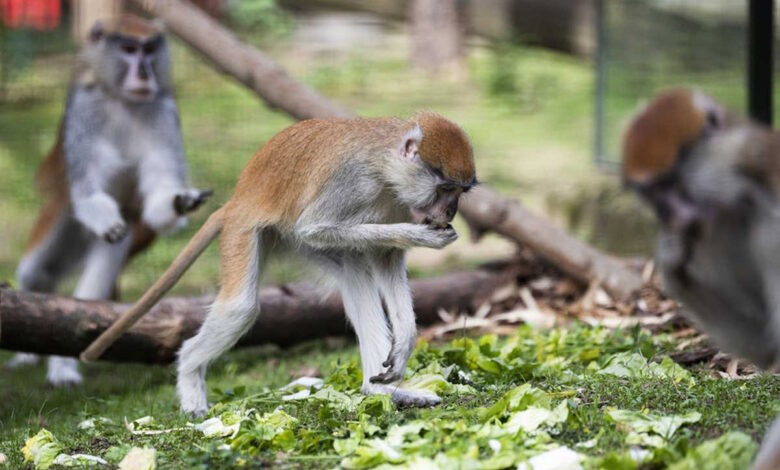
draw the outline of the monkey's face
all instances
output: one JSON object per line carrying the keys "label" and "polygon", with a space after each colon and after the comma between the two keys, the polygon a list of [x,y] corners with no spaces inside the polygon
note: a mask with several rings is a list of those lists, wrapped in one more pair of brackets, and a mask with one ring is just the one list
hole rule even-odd
{"label": "monkey's face", "polygon": [[681,173],[689,157],[706,138],[727,127],[726,114],[722,107],[701,92],[684,89],[673,89],[660,94],[639,112],[630,123],[624,137],[623,160],[623,176],[625,184],[636,192],[654,208],[661,223],[675,231],[684,231],[703,220],[707,211],[700,202],[694,200],[689,192]]}
{"label": "monkey's face", "polygon": [[412,207],[411,212],[414,222],[433,226],[441,228],[446,227],[453,219],[457,213],[459,200],[460,196],[471,188],[471,185],[461,185],[448,181],[444,181],[436,186],[433,202],[423,207]]}
{"label": "monkey's face", "polygon": [[[153,26],[145,26],[149,34],[129,34],[137,31],[126,31],[127,27],[118,31],[106,31],[99,22],[90,34],[90,41],[97,52],[96,64],[94,66],[97,77],[104,85],[126,101],[142,103],[154,100],[160,90],[168,87],[168,76],[169,60],[166,42],[163,34],[150,29]],[[145,25],[132,25],[137,29]]]}
{"label": "monkey's face", "polygon": [[432,113],[420,113],[416,118],[418,125],[405,136],[401,152],[401,168],[396,171],[397,190],[401,199],[410,209],[412,217],[415,222],[441,227],[446,227],[456,215],[460,196],[476,183],[472,149],[467,137],[459,127],[439,115]]}

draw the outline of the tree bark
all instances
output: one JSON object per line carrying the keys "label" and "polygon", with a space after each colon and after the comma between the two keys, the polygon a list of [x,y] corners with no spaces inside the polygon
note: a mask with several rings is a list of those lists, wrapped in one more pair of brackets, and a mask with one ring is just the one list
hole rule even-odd
{"label": "tree bark", "polygon": [[135,6],[163,19],[168,27],[195,50],[199,52],[219,70],[235,78],[252,90],[273,108],[280,108],[297,119],[304,119],[322,117],[352,117],[353,113],[337,105],[307,86],[291,78],[283,68],[256,48],[246,44],[208,15],[187,1],[177,0],[130,0]]}
{"label": "tree bark", "polygon": [[[26,292],[5,288],[0,290],[0,349],[76,357],[130,305],[105,301],[85,301],[48,294]],[[345,318],[339,294],[323,295],[322,291],[303,284],[294,284],[289,286],[263,288],[260,293],[261,313],[253,328],[239,341],[238,347],[271,344],[287,346],[308,340],[330,336],[352,335],[352,330]],[[193,298],[168,298],[156,305],[151,312],[120,337],[99,359],[113,361],[155,363],[171,363],[182,342],[196,333],[205,316],[205,310],[212,299],[207,297]],[[488,299],[491,292],[513,279],[514,271],[512,265],[505,265],[410,282],[419,325],[429,325],[439,321],[438,310],[474,312],[475,308]]]}
{"label": "tree bark", "polygon": [[639,273],[630,270],[618,260],[599,251],[525,208],[517,202],[506,198],[483,185],[462,197],[459,211],[468,222],[474,238],[479,238],[484,231],[489,229],[526,246],[573,278],[587,284],[594,282],[600,282],[606,291],[619,300],[625,300],[642,287],[643,282]]}
{"label": "tree bark", "polygon": [[[172,31],[201,53],[221,70],[239,79],[257,93],[262,99],[298,118],[314,117],[353,116],[349,112],[325,99],[288,76],[282,68],[255,48],[241,42],[216,22],[187,2],[180,0],[129,0],[136,6],[161,17]],[[641,277],[624,266],[618,261],[575,238],[543,218],[532,213],[516,202],[505,198],[483,186],[462,199],[461,212],[471,226],[481,231],[491,229],[529,247],[574,278],[585,283],[602,281],[608,292],[620,300],[625,299],[642,286]]]}
{"label": "tree bark", "polygon": [[458,77],[462,77],[465,71],[465,24],[462,12],[458,7],[458,0],[410,0],[408,18],[410,26],[412,46],[411,51],[411,62],[417,68],[432,74],[451,73]]}

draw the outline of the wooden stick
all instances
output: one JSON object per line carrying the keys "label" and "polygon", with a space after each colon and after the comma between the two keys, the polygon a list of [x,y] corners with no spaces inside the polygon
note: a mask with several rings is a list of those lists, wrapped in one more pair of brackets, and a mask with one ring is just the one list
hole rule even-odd
{"label": "wooden stick", "polygon": [[220,232],[221,226],[221,209],[212,213],[204,225],[175,259],[165,272],[144,294],[130,309],[125,312],[80,355],[80,359],[87,362],[95,360],[126,331],[139,320],[169,291]]}

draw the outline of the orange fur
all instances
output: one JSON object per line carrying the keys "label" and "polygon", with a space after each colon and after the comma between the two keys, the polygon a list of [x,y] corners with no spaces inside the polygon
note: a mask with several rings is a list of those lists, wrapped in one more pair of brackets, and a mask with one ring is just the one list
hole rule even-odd
{"label": "orange fur", "polygon": [[439,115],[431,112],[422,112],[411,118],[419,124],[423,131],[423,138],[419,150],[421,158],[432,167],[441,171],[446,178],[461,183],[470,184],[474,182],[476,172],[473,157],[473,150],[466,134],[460,127]]}
{"label": "orange fur", "polygon": [[232,224],[228,224],[221,229],[220,242],[221,281],[219,295],[219,300],[228,301],[238,297],[245,291],[247,283],[247,273],[251,271],[249,264],[253,258],[252,253],[253,247],[257,245],[257,232],[256,228]]}
{"label": "orange fur", "polygon": [[163,33],[164,31],[161,25],[157,23],[148,21],[140,17],[130,14],[123,14],[116,17],[106,19],[101,21],[102,28],[105,34],[116,34],[136,38],[142,41]]}
{"label": "orange fur", "polygon": [[680,150],[697,138],[706,124],[706,118],[703,112],[695,107],[693,94],[690,90],[677,88],[663,92],[650,102],[642,112],[634,118],[624,136],[623,159],[623,173],[626,180],[639,183],[646,183],[674,168]]}
{"label": "orange fur", "polygon": [[359,119],[315,119],[298,122],[283,130],[272,138],[258,151],[240,176],[233,196],[226,207],[227,219],[240,220],[252,225],[291,227],[304,209],[311,204],[334,171],[345,161],[367,152],[370,144],[378,152],[401,145],[401,139],[409,124],[402,120],[390,118]]}
{"label": "orange fur", "polygon": [[[461,183],[473,183],[475,171],[471,146],[466,135],[457,125],[434,113],[421,113],[408,120],[392,118],[314,119],[298,122],[283,130],[272,138],[256,153],[239,178],[234,194],[226,207],[227,219],[243,221],[248,225],[291,227],[305,208],[311,204],[334,171],[346,160],[379,153],[402,145],[402,138],[417,122],[423,130],[420,157],[431,166],[442,171],[445,177]],[[366,163],[380,165],[379,158]]]}
{"label": "orange fur", "polygon": [[39,189],[45,199],[44,205],[35,222],[26,246],[25,253],[31,251],[43,241],[55,226],[56,223],[69,206],[69,186],[67,180],[63,147],[62,123],[58,129],[57,139],[54,146],[37,171],[36,178]]}

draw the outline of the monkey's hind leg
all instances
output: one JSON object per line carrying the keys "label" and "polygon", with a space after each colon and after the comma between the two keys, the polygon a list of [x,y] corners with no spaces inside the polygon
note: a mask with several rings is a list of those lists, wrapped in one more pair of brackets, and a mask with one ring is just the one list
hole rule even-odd
{"label": "monkey's hind leg", "polygon": [[[18,265],[16,275],[19,289],[24,291],[45,292],[55,292],[61,278],[71,272],[83,255],[88,245],[88,241],[79,226],[66,215],[57,213],[59,206],[50,202],[39,216],[31,235],[28,248]],[[8,368],[14,368],[37,364],[40,358],[37,354],[27,353],[18,353],[4,365]]]}
{"label": "monkey's hind leg", "polygon": [[442,400],[436,395],[429,392],[420,392],[403,389],[394,384],[371,383],[371,378],[382,373],[383,365],[391,349],[391,334],[382,306],[378,288],[367,259],[345,255],[342,266],[338,271],[345,311],[357,334],[360,351],[363,375],[362,390],[364,394],[390,394],[394,402],[400,406],[429,406],[437,404]]}
{"label": "monkey's hind leg", "polygon": [[[75,298],[86,300],[110,299],[131,245],[132,236],[126,236],[125,238],[113,244],[95,238],[85,260],[84,268],[73,294]],[[70,357],[52,356],[48,360],[47,381],[54,386],[70,386],[80,384],[83,380],[78,368],[78,360]]]}
{"label": "monkey's hind leg", "polygon": [[259,312],[258,298],[262,259],[261,235],[255,227],[235,228],[227,226],[223,228],[221,239],[221,256],[222,286],[199,331],[195,336],[184,342],[179,353],[177,385],[177,389],[182,412],[202,417],[208,410],[205,377],[207,365],[214,359],[232,347],[245,332],[252,326]]}
{"label": "monkey's hind leg", "polygon": [[395,249],[375,254],[371,257],[373,271],[380,293],[386,304],[388,317],[392,331],[392,346],[387,358],[383,365],[388,370],[369,379],[374,383],[388,383],[403,380],[408,361],[414,349],[416,342],[416,325],[412,299],[407,277],[404,251]]}

